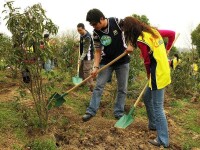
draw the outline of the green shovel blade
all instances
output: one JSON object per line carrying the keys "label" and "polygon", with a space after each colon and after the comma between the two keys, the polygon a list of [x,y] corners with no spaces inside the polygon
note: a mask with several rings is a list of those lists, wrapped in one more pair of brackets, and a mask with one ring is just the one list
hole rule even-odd
{"label": "green shovel blade", "polygon": [[127,127],[134,121],[133,115],[134,111],[134,108],[132,108],[128,114],[127,116],[126,114],[121,117],[115,124],[114,127],[125,129]]}
{"label": "green shovel blade", "polygon": [[48,103],[48,108],[49,110],[54,107],[58,107],[62,105],[65,101],[64,97],[66,94],[61,95],[57,93],[55,93],[49,98]]}
{"label": "green shovel blade", "polygon": [[81,83],[82,82],[82,78],[81,78],[77,76],[76,77],[72,77],[72,80],[75,85],[77,85]]}

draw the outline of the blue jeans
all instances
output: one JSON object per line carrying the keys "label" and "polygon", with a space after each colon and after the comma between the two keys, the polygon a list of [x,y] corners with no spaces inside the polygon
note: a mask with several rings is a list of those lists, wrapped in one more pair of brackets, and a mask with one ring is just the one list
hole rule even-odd
{"label": "blue jeans", "polygon": [[143,98],[146,108],[148,118],[149,122],[149,129],[156,129],[157,133],[157,139],[158,143],[166,147],[169,146],[169,141],[168,126],[166,117],[164,111],[164,89],[152,90],[148,87],[147,87],[144,94]]}
{"label": "blue jeans", "polygon": [[50,71],[53,69],[54,65],[54,61],[50,60],[52,59],[47,59],[44,65],[44,67],[45,71],[49,72]]}
{"label": "blue jeans", "polygon": [[[94,116],[96,113],[99,107],[101,98],[105,85],[110,77],[113,71],[115,71],[117,80],[117,94],[114,107],[114,113],[115,117],[119,117],[123,115],[124,113],[124,108],[127,91],[127,86],[129,71],[129,63],[126,64],[125,64],[114,66],[110,66],[104,70],[99,73],[97,78],[96,85],[93,91],[92,97],[90,101],[90,104],[86,111],[86,113],[88,113]],[[103,67],[102,65],[99,67]]]}

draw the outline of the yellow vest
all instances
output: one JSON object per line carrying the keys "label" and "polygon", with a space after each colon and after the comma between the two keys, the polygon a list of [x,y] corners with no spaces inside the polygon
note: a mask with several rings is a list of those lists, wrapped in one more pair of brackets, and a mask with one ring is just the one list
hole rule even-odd
{"label": "yellow vest", "polygon": [[197,75],[198,71],[198,65],[195,63],[193,63],[192,66],[193,70],[192,73],[193,75]]}
{"label": "yellow vest", "polygon": [[195,62],[193,65],[193,70],[197,72],[198,70],[198,66]]}
{"label": "yellow vest", "polygon": [[[139,41],[149,46],[150,50],[150,53],[153,53],[153,56],[157,63],[155,72],[156,80],[157,89],[161,89],[165,87],[166,86],[171,83],[170,70],[169,64],[168,61],[166,49],[164,43],[164,42],[161,36],[157,30],[153,29],[154,33],[155,33],[159,36],[158,37],[156,40],[150,33],[146,32],[143,32],[144,37],[140,36],[138,37],[138,41]],[[152,90],[151,76],[149,82],[149,86]]]}
{"label": "yellow vest", "polygon": [[174,71],[177,66],[181,61],[180,58],[178,61],[177,58],[174,58],[173,61],[173,70],[174,68]]}
{"label": "yellow vest", "polygon": [[34,51],[33,46],[29,47],[28,46],[26,50],[28,51],[26,52],[33,53]]}

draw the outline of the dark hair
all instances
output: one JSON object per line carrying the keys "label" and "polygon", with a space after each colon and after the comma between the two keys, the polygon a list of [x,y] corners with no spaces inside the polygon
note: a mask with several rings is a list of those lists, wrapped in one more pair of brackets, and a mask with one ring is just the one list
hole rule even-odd
{"label": "dark hair", "polygon": [[44,34],[44,38],[49,38],[49,34]]}
{"label": "dark hair", "polygon": [[179,55],[177,53],[173,55],[175,56],[173,57],[176,57],[178,62],[179,58]]}
{"label": "dark hair", "polygon": [[153,27],[150,26],[142,22],[135,18],[130,16],[131,17],[126,17],[120,24],[121,27],[124,32],[125,37],[125,41],[127,42],[131,42],[129,43],[136,48],[137,46],[137,40],[140,35],[143,37],[143,35],[142,31],[148,32],[149,33],[153,35],[153,37],[158,38],[158,35],[155,34],[152,29]]}
{"label": "dark hair", "polygon": [[79,23],[77,26],[78,28],[82,27],[81,28],[85,29],[85,27],[83,23]]}
{"label": "dark hair", "polygon": [[90,22],[91,23],[96,23],[100,22],[101,17],[102,18],[105,19],[105,17],[103,13],[98,9],[93,9],[89,10],[86,17],[86,21]]}

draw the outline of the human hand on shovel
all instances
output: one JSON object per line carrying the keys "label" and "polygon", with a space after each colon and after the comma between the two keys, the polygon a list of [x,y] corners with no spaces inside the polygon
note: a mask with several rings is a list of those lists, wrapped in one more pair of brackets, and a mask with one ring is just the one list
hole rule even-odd
{"label": "human hand on shovel", "polygon": [[48,110],[52,108],[61,106],[66,100],[64,98],[66,95],[72,91],[88,81],[90,78],[95,77],[96,77],[97,74],[103,70],[107,68],[118,60],[125,56],[126,54],[127,56],[127,52],[126,51],[120,55],[116,58],[107,64],[100,68],[94,66],[93,68],[94,68],[90,76],[85,79],[80,83],[76,85],[65,93],[61,95],[56,92],[48,99],[47,106]]}
{"label": "human hand on shovel", "polygon": [[92,71],[91,74],[92,78],[96,78],[96,77],[98,73],[99,67],[95,66],[94,66]]}

